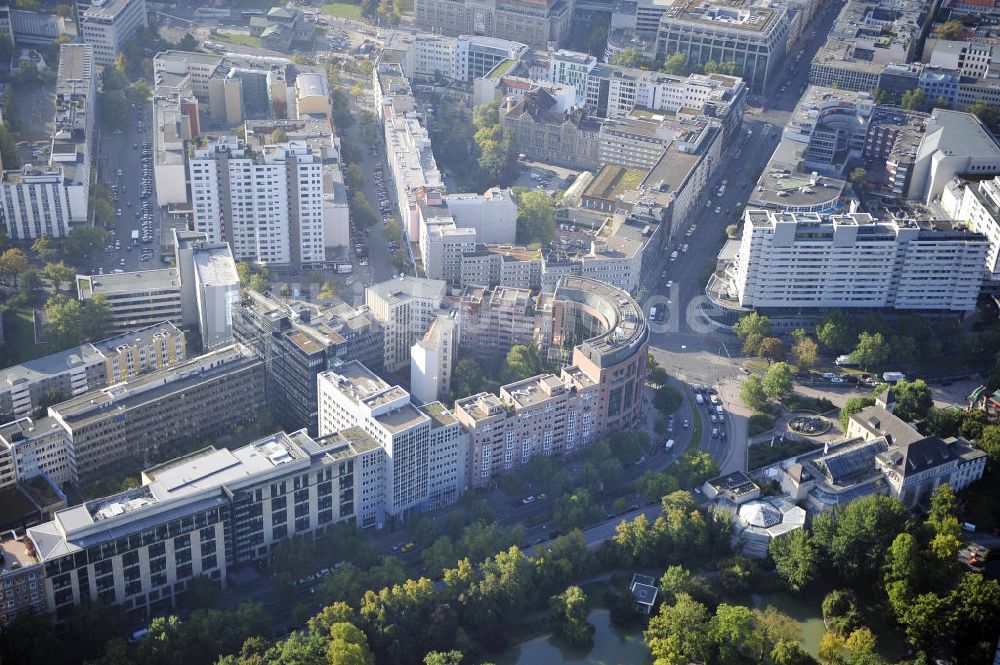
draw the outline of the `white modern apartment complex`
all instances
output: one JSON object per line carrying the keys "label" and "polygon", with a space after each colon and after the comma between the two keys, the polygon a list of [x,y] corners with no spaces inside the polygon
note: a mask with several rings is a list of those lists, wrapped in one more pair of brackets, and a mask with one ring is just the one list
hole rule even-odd
{"label": "white modern apartment complex", "polygon": [[137,29],[147,25],[147,14],[145,0],[90,0],[89,7],[80,14],[79,21],[81,36],[85,43],[93,45],[96,64],[104,66],[112,65],[123,45],[135,34]]}
{"label": "white modern apartment complex", "polygon": [[226,136],[210,147],[197,150],[190,162],[194,230],[205,233],[210,241],[230,243],[236,260],[248,260],[263,264],[302,266],[325,261],[324,186],[323,154],[307,143],[295,141],[272,144],[263,139],[244,144],[232,136]]}
{"label": "white modern apartment complex", "polygon": [[952,223],[932,223],[907,220],[878,221],[863,213],[824,217],[811,213],[793,214],[748,209],[745,214],[742,238],[730,277],[730,293],[741,307],[758,309],[817,308],[885,308],[911,310],[973,311],[981,288],[989,242],[985,235],[952,228]]}
{"label": "white modern apartment complex", "polygon": [[766,7],[722,0],[683,0],[670,5],[660,19],[656,50],[657,58],[662,59],[678,53],[683,54],[691,64],[735,62],[739,73],[750,88],[759,93],[769,84],[784,60],[788,40],[789,24],[786,8],[780,6]]}
{"label": "white modern apartment complex", "polygon": [[56,83],[54,131],[51,143],[51,151],[45,163],[27,164],[20,169],[0,173],[0,218],[12,240],[28,240],[45,235],[58,238],[67,236],[73,224],[88,221],[89,192],[94,120],[96,109],[96,78],[94,48],[85,44],[62,44],[60,48],[60,57]]}
{"label": "white modern apartment complex", "polygon": [[354,520],[357,483],[356,461],[367,452],[368,437],[357,431],[359,443],[339,435],[315,441],[303,430],[289,434],[279,432],[234,450],[209,448],[143,471],[141,487],[55,512],[54,519],[26,531],[37,561],[44,565],[44,592],[49,610],[62,619],[77,605],[92,601],[124,606],[127,612],[141,617],[158,608],[170,607],[192,579],[205,575],[225,585],[230,568],[267,557],[272,544],[296,536],[311,537],[335,523]]}
{"label": "white modern apartment complex", "polygon": [[367,287],[365,292],[367,308],[384,329],[384,368],[388,371],[395,371],[408,366],[411,348],[415,342],[423,336],[439,312],[446,293],[445,281],[409,276],[403,276]]}
{"label": "white modern apartment complex", "polygon": [[[380,468],[379,484],[370,496],[362,495],[357,519],[362,527],[381,526],[388,520],[403,520],[409,512],[452,503],[464,489],[466,435],[457,421],[439,401],[419,408],[412,404],[410,394],[398,386],[391,386],[357,361],[352,361],[333,371],[318,375],[319,432],[321,437],[354,427],[360,428],[375,440],[382,452],[382,459],[377,463]],[[433,496],[431,486],[438,488]]]}

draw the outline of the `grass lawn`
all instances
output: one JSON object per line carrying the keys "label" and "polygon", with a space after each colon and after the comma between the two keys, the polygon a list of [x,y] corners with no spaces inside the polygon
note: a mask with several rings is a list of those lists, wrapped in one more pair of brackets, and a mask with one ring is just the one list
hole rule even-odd
{"label": "grass lawn", "polygon": [[5,367],[43,356],[47,353],[46,345],[35,345],[34,340],[34,332],[32,312],[31,308],[16,309],[5,309],[3,320],[5,339],[5,343],[0,352],[0,359]]}
{"label": "grass lawn", "polygon": [[219,33],[215,35],[218,40],[241,45],[258,48],[261,47],[261,42],[260,38],[249,35],[230,33]]}
{"label": "grass lawn", "polygon": [[343,2],[334,2],[330,3],[324,3],[321,7],[321,13],[325,15],[353,19],[361,18],[361,9],[360,5],[356,5]]}

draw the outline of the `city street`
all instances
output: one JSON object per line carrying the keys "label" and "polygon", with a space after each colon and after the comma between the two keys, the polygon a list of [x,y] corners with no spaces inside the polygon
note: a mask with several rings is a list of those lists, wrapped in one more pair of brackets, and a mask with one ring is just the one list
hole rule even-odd
{"label": "city street", "polygon": [[[151,105],[145,104],[129,111],[129,120],[116,128],[121,134],[105,130],[100,133],[100,156],[98,177],[111,188],[116,188],[118,199],[112,206],[121,211],[121,216],[115,216],[107,225],[109,243],[119,242],[120,248],[106,251],[97,266],[107,274],[115,270],[132,271],[165,267],[160,260],[160,211],[157,206],[152,177],[151,166],[147,167],[149,197],[141,199],[144,174],[142,160],[143,143],[152,143],[152,134],[150,125]],[[144,203],[147,207],[151,240],[133,247],[132,232],[137,231],[142,239],[141,219]],[[142,260],[142,249],[147,249],[151,252],[147,260]],[[142,117],[141,132],[138,128],[137,119]]]}

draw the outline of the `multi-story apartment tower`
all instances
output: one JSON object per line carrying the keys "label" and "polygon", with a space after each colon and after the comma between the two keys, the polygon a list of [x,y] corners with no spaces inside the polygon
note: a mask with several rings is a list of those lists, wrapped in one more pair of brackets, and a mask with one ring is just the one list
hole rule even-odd
{"label": "multi-story apartment tower", "polygon": [[863,213],[823,217],[814,213],[776,213],[750,209],[745,213],[742,241],[731,275],[730,292],[742,308],[766,309],[811,308],[884,308],[938,311],[969,311],[974,309],[982,285],[989,240],[982,234],[959,229],[950,222],[878,221]]}
{"label": "multi-story apartment tower", "polygon": [[75,453],[78,474],[82,482],[93,480],[110,467],[126,458],[148,461],[156,458],[163,446],[229,433],[234,426],[253,422],[267,406],[265,397],[264,364],[234,345],[163,370],[157,371],[128,382],[82,394],[49,408],[49,414],[67,431]]}
{"label": "multi-story apartment tower", "polygon": [[190,161],[191,191],[194,213],[194,230],[205,233],[210,241],[229,243],[237,260],[248,260],[263,264],[289,265],[295,267],[319,263],[325,260],[323,162],[323,155],[307,144],[293,141],[271,144],[268,139],[248,133],[248,142],[244,143],[231,136],[223,137],[212,147],[197,150]]}
{"label": "multi-story apartment tower", "polygon": [[533,457],[569,454],[579,450],[605,434],[630,428],[642,418],[643,390],[648,339],[648,329],[639,305],[626,292],[598,281],[579,277],[563,277],[551,300],[549,317],[552,321],[551,345],[556,348],[573,348],[571,362],[559,375],[544,374],[501,387],[500,395],[481,393],[457,400],[454,413],[470,433],[468,476],[470,484],[484,485],[494,476],[527,464]]}
{"label": "multi-story apartment tower", "polygon": [[297,301],[277,300],[248,289],[243,300],[233,311],[233,324],[236,340],[264,361],[266,367],[268,400],[277,419],[288,428],[306,427],[315,433],[317,426],[317,375],[323,372],[336,369],[343,364],[355,360],[381,371],[383,352],[383,329],[364,307],[354,308],[344,303],[328,307]]}
{"label": "multi-story apartment tower", "polygon": [[691,65],[703,65],[709,62],[723,63],[735,62],[738,73],[752,90],[759,93],[771,82],[785,55],[789,28],[787,10],[783,7],[759,7],[744,3],[721,0],[681,0],[668,8],[661,17],[657,37],[657,57],[661,59],[677,53],[683,54]]}
{"label": "multi-story apartment tower", "polygon": [[85,43],[93,45],[96,63],[103,66],[111,66],[125,43],[130,40],[139,28],[147,26],[147,16],[145,0],[90,0],[89,7],[79,15],[80,35]]}
{"label": "multi-story apartment tower", "polygon": [[321,437],[357,426],[368,433],[383,451],[381,467],[383,485],[380,492],[367,501],[359,518],[363,526],[380,526],[388,521],[402,521],[411,512],[450,502],[464,489],[465,447],[464,432],[447,409],[438,402],[419,408],[412,405],[409,393],[398,386],[391,386],[358,362],[350,362],[335,372],[322,373],[318,378],[319,404],[319,429]]}
{"label": "multi-story apartment tower", "polygon": [[386,371],[395,371],[408,365],[412,345],[423,336],[439,311],[446,293],[445,281],[406,276],[372,285],[366,289],[366,304],[371,313],[382,326],[384,331],[384,351],[383,365]]}

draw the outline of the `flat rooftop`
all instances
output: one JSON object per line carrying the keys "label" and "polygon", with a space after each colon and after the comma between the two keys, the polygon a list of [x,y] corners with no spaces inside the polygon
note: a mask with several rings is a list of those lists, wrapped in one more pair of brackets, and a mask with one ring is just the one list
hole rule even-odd
{"label": "flat rooftop", "polygon": [[4,369],[0,371],[0,388],[10,388],[22,383],[40,381],[88,364],[95,364],[104,359],[102,355],[92,344],[85,344]]}
{"label": "flat rooftop", "polygon": [[397,433],[408,429],[430,420],[430,417],[410,404],[406,405],[389,412],[376,416],[377,422],[391,433]]}
{"label": "flat rooftop", "polygon": [[669,19],[696,23],[721,28],[758,33],[763,32],[780,13],[775,10],[751,4],[750,0],[734,0],[729,2],[698,0],[682,0],[668,7],[661,21]]}
{"label": "flat rooftop", "polygon": [[117,353],[122,346],[132,347],[142,347],[149,346],[156,338],[182,336],[182,331],[171,322],[167,321],[142,328],[100,341],[93,344],[100,351],[108,354]]}
{"label": "flat rooftop", "polygon": [[176,268],[165,268],[165,269],[97,275],[91,278],[95,293],[114,294],[130,294],[139,291],[154,291],[181,290],[180,278]]}
{"label": "flat rooftop", "polygon": [[447,409],[443,403],[436,401],[424,405],[418,408],[432,420],[431,427],[435,428],[452,425],[458,422],[454,415]]}
{"label": "flat rooftop", "polygon": [[620,195],[629,190],[636,189],[642,181],[645,174],[642,170],[611,164],[605,164],[581,195],[606,200],[617,200]]}

